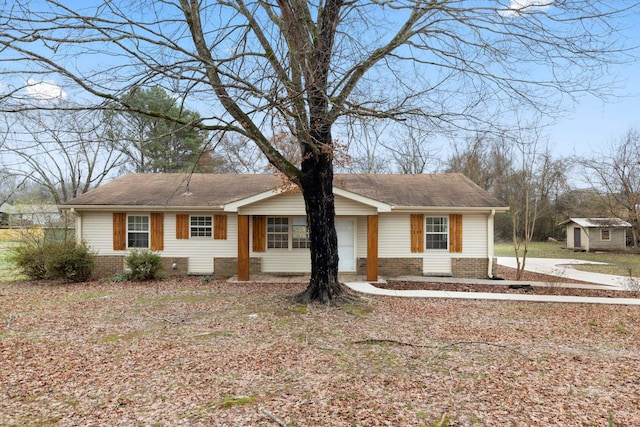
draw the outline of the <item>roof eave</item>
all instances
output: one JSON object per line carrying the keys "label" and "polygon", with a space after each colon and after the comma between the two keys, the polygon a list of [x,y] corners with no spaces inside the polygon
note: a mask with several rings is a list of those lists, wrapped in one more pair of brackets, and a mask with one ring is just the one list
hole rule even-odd
{"label": "roof eave", "polygon": [[391,206],[392,211],[397,212],[414,212],[418,211],[431,212],[441,212],[445,211],[466,212],[507,212],[510,207],[498,206],[461,207],[459,206]]}
{"label": "roof eave", "polygon": [[101,211],[105,212],[130,211],[130,212],[135,211],[145,212],[154,211],[163,211],[176,212],[188,210],[189,211],[223,211],[223,206],[188,206],[190,205],[180,206],[152,205],[86,205],[59,205],[60,210],[83,211]]}

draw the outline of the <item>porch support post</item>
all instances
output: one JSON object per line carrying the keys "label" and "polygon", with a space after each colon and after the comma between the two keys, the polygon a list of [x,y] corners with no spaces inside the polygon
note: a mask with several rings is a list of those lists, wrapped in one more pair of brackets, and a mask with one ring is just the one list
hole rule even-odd
{"label": "porch support post", "polygon": [[249,271],[249,215],[238,215],[238,273],[237,271],[238,281],[248,281],[250,276]]}
{"label": "porch support post", "polygon": [[369,215],[367,223],[367,281],[378,281],[378,215]]}

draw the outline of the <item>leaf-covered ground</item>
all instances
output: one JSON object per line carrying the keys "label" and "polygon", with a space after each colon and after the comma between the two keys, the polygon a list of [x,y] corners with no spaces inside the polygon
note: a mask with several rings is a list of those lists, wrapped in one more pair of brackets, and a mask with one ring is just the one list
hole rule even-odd
{"label": "leaf-covered ground", "polygon": [[283,284],[232,284],[193,278],[150,283],[91,283],[71,285],[25,282],[0,282],[0,425],[153,425],[376,426],[385,425],[516,426],[640,426],[640,311],[638,307],[364,297],[358,302],[341,308],[295,305],[287,298],[305,285]]}

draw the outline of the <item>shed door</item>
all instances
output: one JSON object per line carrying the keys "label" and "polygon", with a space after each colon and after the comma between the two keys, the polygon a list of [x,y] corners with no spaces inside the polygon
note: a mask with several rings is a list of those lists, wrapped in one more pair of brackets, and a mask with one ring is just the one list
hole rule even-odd
{"label": "shed door", "polygon": [[574,228],[574,248],[581,248],[581,229],[579,228]]}

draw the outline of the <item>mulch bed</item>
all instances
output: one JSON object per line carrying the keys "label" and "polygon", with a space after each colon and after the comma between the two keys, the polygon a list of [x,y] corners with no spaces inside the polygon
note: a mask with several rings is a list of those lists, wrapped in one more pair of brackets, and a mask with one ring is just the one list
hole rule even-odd
{"label": "mulch bed", "polygon": [[[501,293],[518,294],[557,295],[616,298],[640,298],[640,292],[604,290],[580,289],[561,287],[559,283],[587,284],[584,282],[529,272],[525,272],[519,281],[524,287],[514,289],[506,285],[501,285],[498,279],[495,284],[444,283],[438,282],[419,282],[392,280],[388,280],[386,284],[376,284],[378,288],[398,290],[437,290],[463,292]],[[498,266],[496,273],[497,277],[507,280],[515,280],[515,269],[502,266]],[[541,282],[551,286],[535,286],[535,282]]]}

